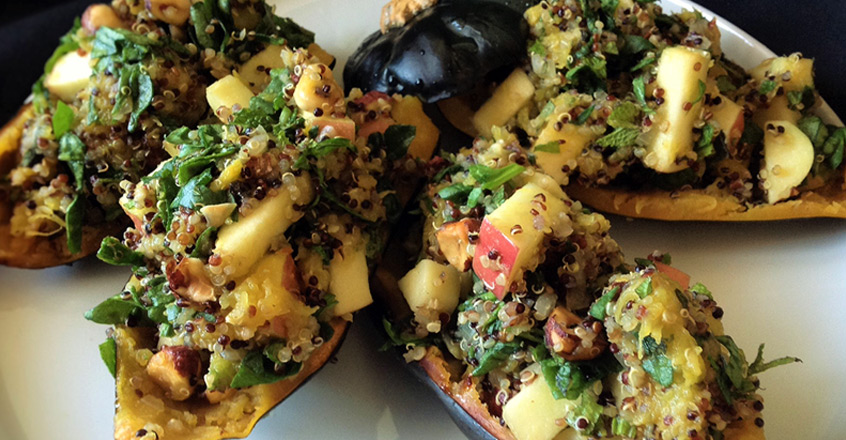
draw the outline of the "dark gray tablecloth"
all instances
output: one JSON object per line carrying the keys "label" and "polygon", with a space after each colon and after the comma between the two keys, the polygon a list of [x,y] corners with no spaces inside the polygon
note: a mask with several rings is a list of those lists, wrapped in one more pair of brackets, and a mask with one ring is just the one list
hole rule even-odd
{"label": "dark gray tablecloth", "polygon": [[[813,2],[801,2],[782,0],[699,0],[700,4],[741,27],[779,54],[800,52],[817,60],[817,85],[820,92],[839,115],[846,118],[846,39],[839,34],[846,28],[846,4],[841,0],[820,0]],[[30,0],[17,2],[3,1],[0,5],[0,95],[0,121],[5,121],[14,113],[28,94],[32,83],[38,78],[59,37],[70,27],[74,16],[81,13],[90,0]]]}

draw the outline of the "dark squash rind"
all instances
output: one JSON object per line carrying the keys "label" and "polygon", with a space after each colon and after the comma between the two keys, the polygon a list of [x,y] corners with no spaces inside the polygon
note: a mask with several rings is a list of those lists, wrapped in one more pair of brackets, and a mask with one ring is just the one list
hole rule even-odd
{"label": "dark squash rind", "polygon": [[349,59],[344,70],[344,81],[347,91],[355,87],[367,91],[376,90],[391,94],[398,93],[417,96],[426,102],[433,102],[460,94],[474,88],[492,72],[518,65],[525,58],[528,26],[518,9],[520,1],[514,8],[493,1],[463,1],[459,2],[443,2],[424,11],[410,20],[404,27],[392,29],[384,34],[378,31],[369,36]]}

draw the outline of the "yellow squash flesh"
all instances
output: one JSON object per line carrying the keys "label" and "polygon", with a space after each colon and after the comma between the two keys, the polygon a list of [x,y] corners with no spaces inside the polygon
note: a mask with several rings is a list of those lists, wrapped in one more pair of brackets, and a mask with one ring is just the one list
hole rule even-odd
{"label": "yellow squash flesh", "polygon": [[598,211],[630,217],[672,221],[765,221],[807,218],[846,218],[846,191],[843,187],[842,179],[836,179],[826,186],[801,193],[798,198],[777,203],[773,205],[759,205],[748,207],[729,196],[709,193],[701,189],[681,191],[671,197],[669,192],[659,190],[635,191],[613,188],[598,188],[571,184],[565,189],[569,195]]}
{"label": "yellow squash flesh", "polygon": [[295,376],[272,384],[260,385],[238,390],[230,390],[219,403],[213,404],[200,396],[181,402],[174,401],[165,397],[165,391],[159,387],[147,376],[143,364],[144,354],[155,347],[153,328],[129,328],[124,326],[116,327],[114,335],[117,347],[116,391],[117,402],[114,423],[116,440],[138,439],[139,430],[155,432],[159,440],[210,440],[247,437],[260,418],[295,390],[330,359],[342,341],[349,323],[337,317],[329,323],[334,331],[333,336],[314,352],[304,363],[300,372]]}

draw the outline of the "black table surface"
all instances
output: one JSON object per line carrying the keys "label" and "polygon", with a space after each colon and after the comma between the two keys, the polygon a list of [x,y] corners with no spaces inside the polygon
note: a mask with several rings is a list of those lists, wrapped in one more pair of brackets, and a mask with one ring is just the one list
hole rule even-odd
{"label": "black table surface", "polygon": [[[846,3],[842,0],[820,0],[813,2],[802,2],[783,0],[699,0],[698,3],[742,28],[778,54],[801,53],[816,60],[816,84],[820,93],[839,115],[846,116],[846,40],[839,32],[846,30]],[[18,2],[3,1],[0,5],[0,96],[0,122],[11,117],[29,93],[31,85],[41,74],[44,62],[51,54],[59,39],[72,25],[73,17],[80,14],[91,0],[30,0]]]}

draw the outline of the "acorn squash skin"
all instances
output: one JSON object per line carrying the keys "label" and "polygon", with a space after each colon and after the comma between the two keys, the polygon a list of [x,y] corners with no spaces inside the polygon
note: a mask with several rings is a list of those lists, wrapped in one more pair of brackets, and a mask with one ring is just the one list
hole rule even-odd
{"label": "acorn squash skin", "polygon": [[377,90],[390,94],[395,93],[418,96],[424,102],[433,102],[469,91],[485,80],[488,75],[503,70],[507,73],[525,58],[525,47],[528,36],[528,25],[523,18],[520,2],[476,1],[444,1],[418,14],[403,27],[391,29],[383,35],[379,30],[370,35],[351,56],[344,69],[344,82],[347,92],[356,86],[366,91]]}

